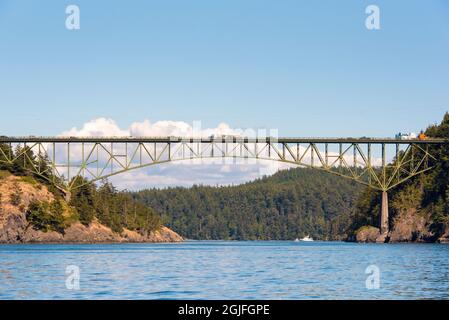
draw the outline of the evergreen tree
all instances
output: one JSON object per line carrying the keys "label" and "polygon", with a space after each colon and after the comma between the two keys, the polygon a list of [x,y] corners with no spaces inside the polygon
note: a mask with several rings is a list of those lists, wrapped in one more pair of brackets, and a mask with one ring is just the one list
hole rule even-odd
{"label": "evergreen tree", "polygon": [[96,214],[95,205],[95,200],[94,196],[96,191],[95,185],[87,183],[83,184],[84,180],[78,179],[82,181],[79,182],[81,186],[76,189],[72,195],[70,205],[74,207],[78,214],[79,220],[82,224],[87,225],[91,223],[94,218]]}
{"label": "evergreen tree", "polygon": [[12,164],[10,163],[10,159],[11,159],[13,154],[14,154],[12,149],[9,144],[0,143],[0,170],[12,171]]}

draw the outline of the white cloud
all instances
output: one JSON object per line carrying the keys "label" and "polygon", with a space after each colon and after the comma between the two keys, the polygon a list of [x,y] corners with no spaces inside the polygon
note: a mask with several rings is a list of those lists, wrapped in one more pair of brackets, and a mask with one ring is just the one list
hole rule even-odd
{"label": "white cloud", "polygon": [[113,136],[122,137],[131,135],[129,130],[124,130],[120,129],[113,119],[99,118],[86,123],[85,123],[81,129],[77,129],[76,127],[64,132],[59,136],[66,137],[92,137],[90,136],[101,137]]}
{"label": "white cloud", "polygon": [[81,129],[75,127],[59,135],[63,137],[106,137],[110,136],[123,137],[129,136],[138,137],[180,136],[195,137],[205,137],[213,135],[240,135],[246,131],[232,129],[227,123],[220,123],[217,127],[202,129],[200,122],[195,122],[191,125],[182,121],[159,121],[152,123],[148,120],[140,122],[135,122],[131,124],[130,128],[124,129],[120,128],[113,119],[99,118],[85,123]]}

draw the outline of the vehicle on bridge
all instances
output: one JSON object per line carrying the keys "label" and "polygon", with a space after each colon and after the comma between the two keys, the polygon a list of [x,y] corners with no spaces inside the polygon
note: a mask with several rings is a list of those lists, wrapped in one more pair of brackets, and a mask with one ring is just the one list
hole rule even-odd
{"label": "vehicle on bridge", "polygon": [[400,140],[427,140],[428,138],[422,130],[418,136],[416,133],[403,133],[399,132],[399,133],[395,135],[395,139]]}
{"label": "vehicle on bridge", "polygon": [[421,140],[427,140],[428,138],[422,130],[418,136],[418,139]]}
{"label": "vehicle on bridge", "polygon": [[410,133],[402,133],[400,132],[394,136],[398,140],[413,140],[418,138],[417,134],[412,132]]}

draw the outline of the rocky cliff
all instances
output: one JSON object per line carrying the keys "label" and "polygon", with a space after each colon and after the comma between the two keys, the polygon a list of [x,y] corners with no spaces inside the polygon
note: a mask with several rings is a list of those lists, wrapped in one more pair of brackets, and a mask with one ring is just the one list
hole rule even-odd
{"label": "rocky cliff", "polygon": [[383,243],[386,242],[392,243],[409,242],[422,242],[420,243],[430,242],[449,243],[449,228],[447,227],[443,230],[437,233],[432,230],[433,222],[431,214],[412,208],[401,210],[391,223],[390,232],[385,235],[381,235],[379,228],[371,226],[365,226],[358,229],[355,234],[355,241],[364,243],[369,242]]}
{"label": "rocky cliff", "polygon": [[[98,243],[131,242],[135,243],[144,242],[179,242],[183,241],[182,237],[166,227],[162,227],[158,230],[151,232],[142,234],[136,231],[125,229],[120,233],[115,232],[103,225],[96,218],[87,226],[75,220],[70,222],[62,232],[37,230],[27,219],[27,212],[31,202],[51,202],[55,200],[54,195],[43,185],[26,177],[19,177],[3,173],[3,175],[0,179],[0,243]],[[70,209],[68,204],[64,203],[65,215],[70,215]],[[13,198],[15,197],[20,198],[20,201]]]}

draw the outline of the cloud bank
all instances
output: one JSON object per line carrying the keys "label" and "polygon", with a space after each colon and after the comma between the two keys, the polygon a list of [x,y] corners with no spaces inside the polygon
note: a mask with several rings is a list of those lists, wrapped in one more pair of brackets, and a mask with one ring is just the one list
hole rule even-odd
{"label": "cloud bank", "polygon": [[191,125],[182,121],[158,121],[153,123],[148,120],[141,122],[133,122],[130,127],[125,129],[120,128],[114,120],[105,118],[98,118],[84,124],[81,129],[75,127],[67,131],[63,132],[60,136],[87,137],[95,136],[98,137],[105,137],[110,136],[125,137],[129,136],[138,137],[171,136],[182,136],[205,137],[212,135],[243,135],[246,130],[232,129],[227,123],[220,123],[217,127],[202,129],[200,122],[195,122]]}

